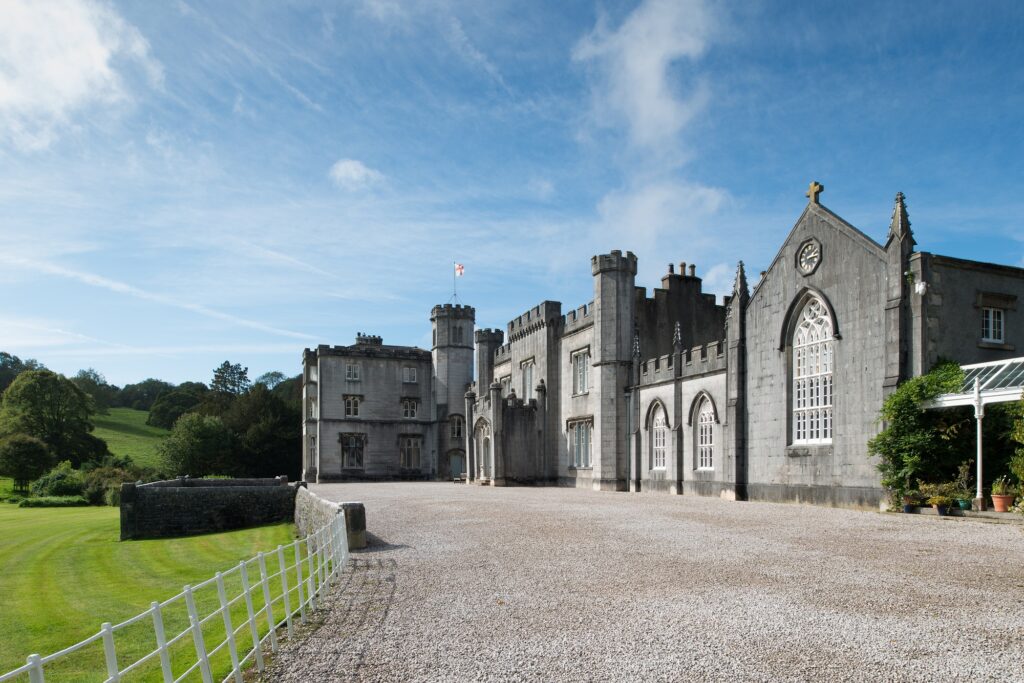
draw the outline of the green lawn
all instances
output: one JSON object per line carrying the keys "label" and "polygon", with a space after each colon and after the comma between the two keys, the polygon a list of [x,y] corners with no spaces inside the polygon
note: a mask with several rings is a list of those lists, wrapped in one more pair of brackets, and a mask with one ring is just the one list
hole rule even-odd
{"label": "green lawn", "polygon": [[[289,524],[178,539],[119,542],[119,509],[106,507],[47,509],[25,509],[0,504],[0,595],[4,596],[0,616],[0,674],[20,666],[30,653],[50,654],[98,632],[102,621],[117,623],[146,610],[153,600],[164,600],[180,592],[184,583],[197,583],[262,551],[268,551],[292,541],[293,527]],[[102,646],[96,645],[46,668],[46,680],[101,680],[104,670]],[[116,643],[121,667],[155,648],[151,621],[145,620],[117,637]],[[194,651],[191,637],[184,638],[172,653],[175,677],[181,675]],[[164,614],[168,638],[184,629],[188,623],[183,607]],[[223,640],[224,626],[219,616],[202,629],[210,646]],[[217,603],[215,588],[195,593],[200,613],[209,614]],[[130,680],[159,680],[158,661]],[[225,649],[212,661],[221,678],[230,668]],[[235,627],[244,622],[245,607],[241,600],[232,609]],[[238,578],[227,581],[229,596],[237,592]],[[240,651],[251,646],[248,636],[239,639]],[[262,606],[262,599],[257,599],[256,610]]]}
{"label": "green lawn", "polygon": [[119,457],[130,456],[135,464],[143,466],[158,466],[157,447],[161,440],[169,434],[168,430],[147,425],[148,412],[126,408],[112,408],[109,415],[94,415],[93,422],[97,426],[93,434],[107,442],[110,452]]}

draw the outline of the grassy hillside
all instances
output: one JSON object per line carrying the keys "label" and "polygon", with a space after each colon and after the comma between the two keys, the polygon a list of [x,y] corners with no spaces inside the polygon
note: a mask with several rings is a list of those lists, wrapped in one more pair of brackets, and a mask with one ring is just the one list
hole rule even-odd
{"label": "grassy hillside", "polygon": [[[180,592],[185,583],[196,583],[245,559],[291,541],[292,525],[282,524],[232,532],[177,539],[119,542],[119,511],[115,508],[24,509],[0,504],[0,594],[4,597],[0,614],[0,674],[22,665],[29,654],[51,654],[99,631],[102,621],[117,623],[148,608],[152,600],[164,600]],[[98,680],[104,669],[102,647],[88,648],[46,671],[47,680]],[[117,638],[118,654],[123,666],[154,648],[152,626],[133,626],[125,639]],[[176,634],[188,624],[184,609],[164,615],[168,635]],[[196,593],[199,609],[209,611],[216,602],[215,590]],[[216,618],[205,629],[209,643],[223,639],[223,624]],[[180,675],[179,662],[184,662],[193,643],[186,637],[180,659],[175,656],[175,676]],[[149,680],[159,673],[159,662],[140,679]],[[222,676],[231,665],[224,660],[216,665]],[[232,609],[238,625],[246,609],[240,605],[241,614]]]}
{"label": "grassy hillside", "polygon": [[109,415],[96,415],[93,420],[96,428],[93,434],[107,442],[110,452],[120,457],[130,456],[136,464],[144,466],[154,466],[158,465],[156,449],[161,440],[169,434],[168,430],[147,425],[148,412],[126,408],[112,408]]}

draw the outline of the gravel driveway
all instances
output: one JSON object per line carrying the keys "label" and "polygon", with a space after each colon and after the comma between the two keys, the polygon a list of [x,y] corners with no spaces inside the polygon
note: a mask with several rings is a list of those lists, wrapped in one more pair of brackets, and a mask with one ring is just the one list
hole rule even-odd
{"label": "gravel driveway", "polygon": [[357,553],[327,605],[321,625],[289,645],[276,660],[269,679],[290,681],[497,680],[633,680],[1024,681],[1024,527],[962,520],[650,494],[605,493],[561,488],[486,488],[446,483],[319,484],[313,491],[335,501],[364,501],[372,545]]}

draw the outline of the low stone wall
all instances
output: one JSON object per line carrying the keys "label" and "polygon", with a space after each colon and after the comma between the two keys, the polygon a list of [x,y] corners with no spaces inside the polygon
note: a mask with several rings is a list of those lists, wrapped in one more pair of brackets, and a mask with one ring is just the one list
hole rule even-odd
{"label": "low stone wall", "polygon": [[298,491],[295,498],[294,513],[294,520],[300,536],[304,536],[324,526],[340,513],[345,515],[349,549],[365,548],[367,544],[365,508],[360,502],[337,503],[323,499],[302,486]]}
{"label": "low stone wall", "polygon": [[286,476],[270,479],[192,479],[185,477],[178,479],[141,484],[122,483],[120,511],[122,540],[191,535],[235,529],[291,520],[294,516],[297,485],[289,486]]}

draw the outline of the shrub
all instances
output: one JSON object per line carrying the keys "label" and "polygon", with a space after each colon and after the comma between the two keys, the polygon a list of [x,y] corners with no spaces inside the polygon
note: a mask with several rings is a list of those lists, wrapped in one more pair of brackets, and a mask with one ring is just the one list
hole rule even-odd
{"label": "shrub", "polygon": [[170,434],[159,446],[162,469],[174,476],[187,475],[198,477],[215,473],[234,472],[237,468],[235,460],[235,437],[219,417],[207,416],[192,413],[188,413],[179,418]]}
{"label": "shrub", "polygon": [[63,461],[32,484],[32,492],[38,496],[83,496],[85,483],[81,473],[73,469],[70,461]]}
{"label": "shrub", "polygon": [[28,498],[23,500],[19,503],[19,507],[29,508],[48,507],[76,507],[89,505],[89,503],[83,496],[39,496],[41,497]]}
{"label": "shrub", "polygon": [[130,471],[113,467],[95,467],[84,473],[84,486],[83,495],[92,505],[118,505],[120,498],[120,488],[122,483],[136,480]]}
{"label": "shrub", "polygon": [[29,482],[41,476],[52,464],[51,455],[45,443],[41,440],[25,434],[15,434],[0,440],[0,475],[10,476],[14,481],[14,488],[20,491],[27,490]]}

